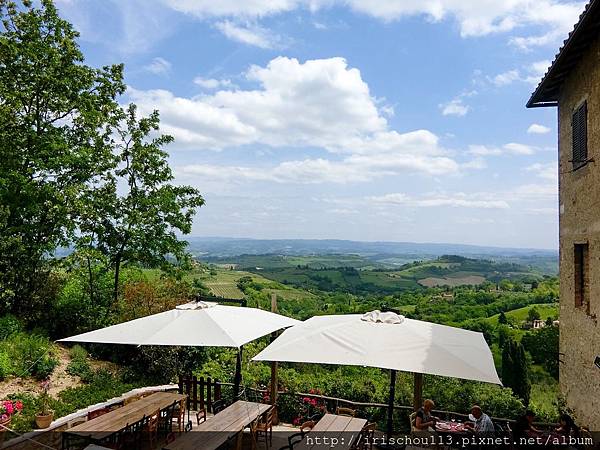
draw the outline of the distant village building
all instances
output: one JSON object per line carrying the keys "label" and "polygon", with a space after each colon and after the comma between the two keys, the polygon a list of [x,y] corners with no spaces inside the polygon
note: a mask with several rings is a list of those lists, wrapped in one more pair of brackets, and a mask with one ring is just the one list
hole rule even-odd
{"label": "distant village building", "polygon": [[597,367],[594,361],[600,361],[600,326],[597,321],[600,314],[600,52],[600,0],[591,0],[547,72],[528,102],[526,107],[558,107],[559,167],[560,315],[560,386],[568,407],[574,412],[578,423],[594,430],[600,430],[600,363]]}

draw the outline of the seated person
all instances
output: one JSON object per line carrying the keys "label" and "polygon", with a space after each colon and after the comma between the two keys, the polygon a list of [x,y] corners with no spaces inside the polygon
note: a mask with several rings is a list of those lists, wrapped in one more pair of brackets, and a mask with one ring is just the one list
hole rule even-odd
{"label": "seated person", "polygon": [[431,414],[431,412],[435,406],[434,402],[430,399],[424,401],[423,406],[417,412],[415,418],[415,428],[419,431],[426,431],[434,428],[437,418]]}
{"label": "seated person", "polygon": [[574,421],[570,415],[564,413],[560,416],[559,427],[555,431],[559,434],[567,437],[571,436],[575,436],[578,434],[579,428],[575,425]]}
{"label": "seated person", "polygon": [[514,426],[513,432],[513,436],[517,444],[521,438],[529,438],[533,436],[537,436],[540,432],[533,426],[533,422],[535,418],[535,414],[529,409],[526,413],[518,418]]}
{"label": "seated person", "polygon": [[495,432],[495,429],[492,421],[490,417],[482,411],[479,405],[474,405],[471,409],[471,413],[469,417],[473,423],[466,422],[464,426],[466,430],[470,431],[479,436],[493,436]]}

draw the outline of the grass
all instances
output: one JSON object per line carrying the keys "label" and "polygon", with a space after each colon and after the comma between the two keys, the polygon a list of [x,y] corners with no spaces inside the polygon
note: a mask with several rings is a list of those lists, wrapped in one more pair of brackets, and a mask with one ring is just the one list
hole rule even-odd
{"label": "grass", "polygon": [[[544,320],[548,317],[558,317],[558,304],[533,304],[521,308],[510,311],[505,313],[506,317],[510,320],[512,320],[518,323],[523,322],[527,319],[528,313],[531,308],[535,307],[540,314],[542,320]],[[493,325],[497,325],[498,321],[499,313],[484,320]]]}

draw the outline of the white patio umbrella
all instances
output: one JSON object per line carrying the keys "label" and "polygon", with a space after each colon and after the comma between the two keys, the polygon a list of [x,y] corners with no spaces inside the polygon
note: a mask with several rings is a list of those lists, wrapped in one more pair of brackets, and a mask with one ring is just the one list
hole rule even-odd
{"label": "white patio umbrella", "polygon": [[388,413],[388,433],[391,433],[396,371],[403,371],[452,377],[501,384],[495,369],[492,354],[481,333],[405,318],[397,314],[376,311],[363,315],[334,315],[313,317],[285,331],[252,360],[259,361],[271,361],[366,366],[391,370],[391,380]]}
{"label": "white patio umbrella", "polygon": [[236,367],[234,394],[238,393],[241,380],[241,350],[243,345],[268,334],[301,323],[295,319],[255,308],[246,307],[226,306],[211,302],[202,302],[198,301],[179,306],[174,309],[59,340],[58,342],[73,342],[102,343],[147,346],[233,347],[238,349],[238,359]]}

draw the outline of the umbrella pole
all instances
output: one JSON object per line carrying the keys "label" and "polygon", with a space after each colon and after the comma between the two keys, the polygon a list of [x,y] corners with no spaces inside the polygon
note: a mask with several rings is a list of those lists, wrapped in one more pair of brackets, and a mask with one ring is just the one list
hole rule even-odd
{"label": "umbrella pole", "polygon": [[388,402],[387,425],[387,439],[389,440],[392,434],[393,430],[393,420],[394,404],[395,394],[396,380],[397,370],[390,370],[390,386]]}
{"label": "umbrella pole", "polygon": [[234,399],[236,399],[236,401],[240,391],[241,378],[242,362],[242,351],[243,347],[241,345],[238,350],[236,362],[236,369],[234,377]]}
{"label": "umbrella pole", "polygon": [[414,382],[413,401],[413,405],[415,412],[422,406],[423,386],[423,374],[419,373],[414,373]]}

